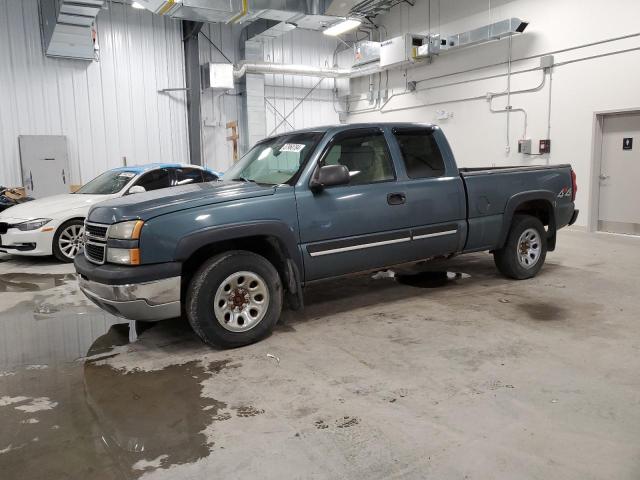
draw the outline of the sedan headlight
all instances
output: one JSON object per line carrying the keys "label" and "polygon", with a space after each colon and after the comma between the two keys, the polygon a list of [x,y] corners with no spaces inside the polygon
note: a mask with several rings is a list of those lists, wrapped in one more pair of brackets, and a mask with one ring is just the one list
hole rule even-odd
{"label": "sedan headlight", "polygon": [[114,224],[109,227],[108,234],[108,238],[117,239],[128,240],[132,240],[139,239],[141,230],[144,223],[142,220],[136,220],[134,221],[127,221]]}
{"label": "sedan headlight", "polygon": [[46,224],[51,221],[51,219],[43,218],[38,218],[21,223],[13,226],[22,231],[30,231],[38,229]]}

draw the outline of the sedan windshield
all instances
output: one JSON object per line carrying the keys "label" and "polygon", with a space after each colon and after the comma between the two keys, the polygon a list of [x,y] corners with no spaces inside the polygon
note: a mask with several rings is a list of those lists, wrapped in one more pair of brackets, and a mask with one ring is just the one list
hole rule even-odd
{"label": "sedan windshield", "polygon": [[103,194],[105,195],[114,194],[122,190],[137,174],[135,171],[123,170],[112,170],[104,173],[95,178],[80,188],[76,193],[79,194]]}
{"label": "sedan windshield", "polygon": [[223,180],[251,181],[261,184],[274,185],[288,183],[304,165],[317,143],[324,134],[320,132],[304,132],[306,133],[289,134],[271,138],[257,144],[235,165],[225,173]]}

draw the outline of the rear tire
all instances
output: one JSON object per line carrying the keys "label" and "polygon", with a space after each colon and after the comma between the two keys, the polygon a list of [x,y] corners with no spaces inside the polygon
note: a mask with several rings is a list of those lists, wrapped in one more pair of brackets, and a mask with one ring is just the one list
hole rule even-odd
{"label": "rear tire", "polygon": [[511,278],[520,280],[534,277],[541,269],[545,261],[547,250],[547,234],[542,223],[538,218],[527,215],[515,215],[505,244],[502,248],[494,252],[494,262],[499,271],[504,275]]}
{"label": "rear tire", "polygon": [[62,262],[68,263],[73,262],[74,257],[78,254],[84,244],[84,221],[81,219],[72,219],[62,224],[56,232],[53,238],[52,252],[56,259]]}
{"label": "rear tire", "polygon": [[231,348],[247,345],[262,339],[269,334],[280,317],[283,301],[283,290],[279,274],[272,264],[262,256],[246,251],[230,251],[215,256],[206,261],[195,274],[187,289],[185,308],[189,322],[196,333],[207,344],[223,348]]}

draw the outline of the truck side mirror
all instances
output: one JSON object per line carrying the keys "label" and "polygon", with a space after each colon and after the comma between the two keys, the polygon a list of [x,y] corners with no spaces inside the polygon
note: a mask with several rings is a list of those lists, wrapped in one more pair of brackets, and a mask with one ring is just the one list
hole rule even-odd
{"label": "truck side mirror", "polygon": [[343,165],[326,165],[319,168],[310,183],[310,187],[312,191],[317,192],[321,191],[325,187],[341,185],[347,185],[350,181],[349,169]]}
{"label": "truck side mirror", "polygon": [[128,190],[128,194],[144,193],[147,190],[142,186],[138,185],[134,185]]}

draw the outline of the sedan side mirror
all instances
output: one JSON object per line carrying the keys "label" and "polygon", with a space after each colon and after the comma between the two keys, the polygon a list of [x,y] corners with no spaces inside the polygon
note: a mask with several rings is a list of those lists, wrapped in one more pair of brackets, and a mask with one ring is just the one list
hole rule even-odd
{"label": "sedan side mirror", "polygon": [[144,193],[147,190],[142,186],[138,185],[134,185],[128,190],[128,194]]}
{"label": "sedan side mirror", "polygon": [[349,169],[343,165],[326,165],[319,168],[310,183],[310,187],[312,191],[317,192],[321,191],[325,187],[341,185],[347,185],[350,181]]}

